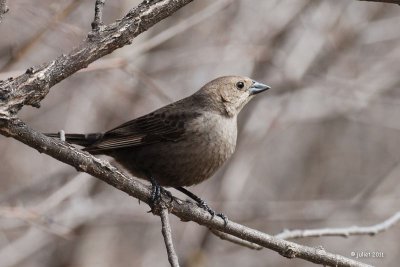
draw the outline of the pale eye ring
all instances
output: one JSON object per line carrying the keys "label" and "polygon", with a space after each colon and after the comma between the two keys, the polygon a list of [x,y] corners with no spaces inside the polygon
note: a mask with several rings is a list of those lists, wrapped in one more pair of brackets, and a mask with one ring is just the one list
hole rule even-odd
{"label": "pale eye ring", "polygon": [[236,87],[239,89],[242,89],[244,87],[244,83],[241,81],[240,81],[236,83]]}

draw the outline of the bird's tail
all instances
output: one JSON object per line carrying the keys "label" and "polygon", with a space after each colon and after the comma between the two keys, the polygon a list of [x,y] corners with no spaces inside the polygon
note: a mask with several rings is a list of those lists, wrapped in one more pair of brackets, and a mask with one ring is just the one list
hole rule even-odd
{"label": "bird's tail", "polygon": [[[65,134],[65,141],[66,141],[73,144],[79,145],[84,147],[88,147],[92,145],[102,138],[104,134],[100,133],[92,133],[88,134]],[[44,133],[45,136],[56,138],[60,138],[61,135],[58,133]]]}

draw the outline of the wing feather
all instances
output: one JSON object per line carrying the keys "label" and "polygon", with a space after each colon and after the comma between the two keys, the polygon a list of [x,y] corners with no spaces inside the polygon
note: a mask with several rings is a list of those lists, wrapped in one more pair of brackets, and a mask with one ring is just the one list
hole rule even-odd
{"label": "wing feather", "polygon": [[125,123],[105,133],[102,139],[85,149],[86,151],[93,152],[100,152],[104,151],[130,147],[141,146],[152,144],[159,142],[175,142],[181,139],[184,135],[186,131],[185,126],[189,122],[199,116],[201,114],[196,112],[191,112],[174,109],[170,110],[161,109]]}

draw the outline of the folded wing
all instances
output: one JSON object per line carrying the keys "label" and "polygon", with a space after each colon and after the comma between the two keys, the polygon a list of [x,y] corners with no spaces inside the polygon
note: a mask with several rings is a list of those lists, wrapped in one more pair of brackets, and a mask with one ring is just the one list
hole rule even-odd
{"label": "folded wing", "polygon": [[192,120],[201,115],[195,112],[185,112],[178,110],[169,110],[161,109],[125,123],[105,133],[99,141],[90,146],[85,148],[86,151],[100,153],[105,151],[130,147],[141,146],[147,145],[159,142],[176,142],[185,137],[185,125]]}

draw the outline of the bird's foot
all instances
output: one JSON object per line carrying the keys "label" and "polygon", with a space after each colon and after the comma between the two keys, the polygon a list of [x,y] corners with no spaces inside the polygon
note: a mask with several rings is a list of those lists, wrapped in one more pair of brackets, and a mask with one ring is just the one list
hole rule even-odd
{"label": "bird's foot", "polygon": [[152,180],[152,189],[151,193],[150,202],[151,206],[154,206],[159,200],[160,202],[161,196],[161,187],[158,183],[154,181],[154,184]]}
{"label": "bird's foot", "polygon": [[175,188],[197,202],[198,206],[211,214],[212,218],[216,215],[224,220],[224,225],[226,226],[228,222],[228,218],[222,213],[217,213],[212,209],[211,209],[205,201],[199,197],[183,187],[175,187]]}
{"label": "bird's foot", "polygon": [[227,216],[222,213],[217,213],[211,208],[209,206],[205,201],[199,198],[198,205],[201,208],[210,213],[213,219],[215,215],[218,217],[222,218],[224,222],[225,227],[226,226],[228,222],[228,220]]}
{"label": "bird's foot", "polygon": [[167,190],[160,186],[154,178],[151,178],[152,190],[150,200],[150,207],[152,208],[160,202],[162,198],[162,194],[163,194],[167,195],[170,199],[170,204],[173,200],[173,196],[171,192]]}

